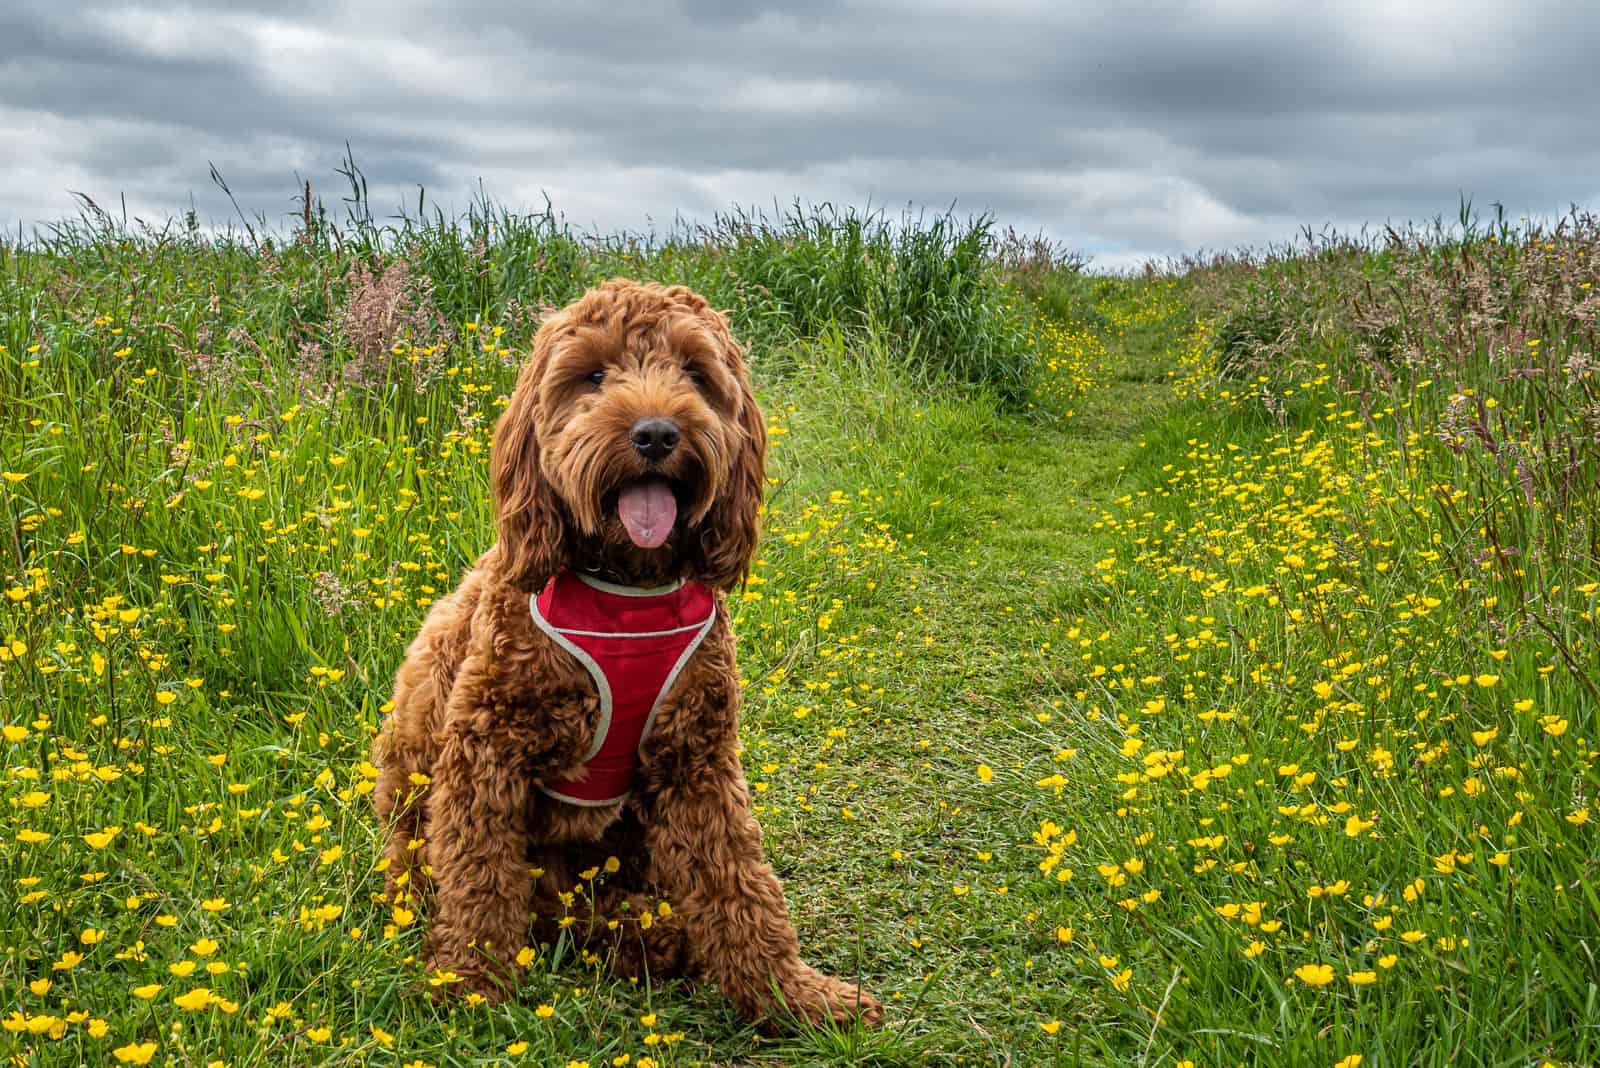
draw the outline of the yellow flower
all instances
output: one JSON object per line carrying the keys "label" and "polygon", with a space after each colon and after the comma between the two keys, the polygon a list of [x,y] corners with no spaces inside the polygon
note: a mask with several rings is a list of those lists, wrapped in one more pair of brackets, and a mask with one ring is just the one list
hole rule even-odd
{"label": "yellow flower", "polygon": [[214,996],[206,987],[196,987],[187,993],[173,998],[174,1003],[179,1007],[189,1011],[202,1011],[210,1005]]}
{"label": "yellow flower", "polygon": [[1038,1025],[1043,1032],[1048,1035],[1054,1035],[1061,1029],[1061,1022],[1058,1018],[1047,1022],[1042,1022]]}
{"label": "yellow flower", "polygon": [[332,1036],[332,1030],[327,1027],[317,1027],[308,1029],[305,1036],[314,1043],[324,1043]]}
{"label": "yellow flower", "polygon": [[1497,737],[1499,732],[1497,728],[1491,728],[1487,730],[1470,732],[1474,744],[1481,747],[1486,745]]}
{"label": "yellow flower", "polygon": [[201,906],[205,911],[217,913],[225,911],[233,906],[224,898],[207,898],[201,902]]}
{"label": "yellow flower", "polygon": [[1331,965],[1325,964],[1306,964],[1295,968],[1295,976],[1308,985],[1315,987],[1321,987],[1331,982],[1333,978],[1333,969]]}
{"label": "yellow flower", "polygon": [[1363,821],[1356,814],[1352,814],[1345,820],[1344,831],[1345,835],[1351,837],[1357,837],[1374,825],[1374,821]]}
{"label": "yellow flower", "polygon": [[548,1004],[541,1004],[535,1010],[535,1015],[542,1019],[548,1019],[554,1015],[554,1007]]}
{"label": "yellow flower", "polygon": [[141,1044],[130,1044],[114,1049],[113,1052],[118,1061],[125,1064],[144,1065],[148,1064],[157,1050],[156,1042],[146,1042]]}
{"label": "yellow flower", "polygon": [[93,848],[97,850],[102,849],[109,845],[121,831],[121,826],[112,826],[97,832],[92,832],[83,836],[84,840]]}
{"label": "yellow flower", "polygon": [[177,696],[174,692],[167,690],[161,690],[156,692],[155,697],[156,702],[163,707],[171,704],[176,701]]}
{"label": "yellow flower", "polygon": [[1376,981],[1376,973],[1373,971],[1357,971],[1349,974],[1347,978],[1350,983],[1354,985],[1367,985]]}
{"label": "yellow flower", "polygon": [[1363,1060],[1362,1054],[1351,1054],[1335,1063],[1334,1068],[1359,1068]]}
{"label": "yellow flower", "polygon": [[161,984],[153,983],[137,987],[132,989],[131,993],[138,999],[147,1001],[152,999],[159,994],[162,988]]}
{"label": "yellow flower", "polygon": [[515,1056],[520,1055],[526,1051],[528,1047],[527,1041],[517,1041],[510,1044],[506,1047],[506,1053]]}
{"label": "yellow flower", "polygon": [[979,763],[977,767],[977,775],[981,782],[987,784],[993,782],[993,771],[991,767],[985,763]]}

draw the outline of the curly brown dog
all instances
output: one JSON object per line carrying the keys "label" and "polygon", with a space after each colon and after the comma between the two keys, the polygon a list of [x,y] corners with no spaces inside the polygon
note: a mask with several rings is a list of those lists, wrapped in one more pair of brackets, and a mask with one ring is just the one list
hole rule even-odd
{"label": "curly brown dog", "polygon": [[591,948],[599,943],[622,973],[708,976],[752,1019],[792,1012],[811,1021],[883,1018],[876,999],[803,963],[779,883],[766,863],[739,755],[737,726],[740,692],[725,593],[743,580],[754,553],[764,481],[765,426],[725,317],[688,289],[611,280],[546,321],[495,433],[490,466],[498,540],[451,593],[433,606],[396,676],[393,707],[374,745],[375,806],[390,831],[385,851],[387,893],[394,902],[432,902],[427,966],[459,976],[459,987],[496,999],[508,994],[529,936],[550,939],[565,924]]}

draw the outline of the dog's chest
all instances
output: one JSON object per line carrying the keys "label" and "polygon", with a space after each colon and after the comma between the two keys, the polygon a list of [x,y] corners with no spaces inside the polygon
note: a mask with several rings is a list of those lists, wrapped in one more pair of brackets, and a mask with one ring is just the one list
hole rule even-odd
{"label": "dog's chest", "polygon": [[714,624],[716,609],[712,593],[699,583],[688,582],[651,590],[620,587],[564,570],[533,598],[530,607],[535,624],[579,663],[591,678],[599,697],[599,718],[593,739],[580,767],[560,779],[540,784],[544,792],[569,803],[588,806],[614,805],[628,797],[639,764],[640,750],[663,700]]}

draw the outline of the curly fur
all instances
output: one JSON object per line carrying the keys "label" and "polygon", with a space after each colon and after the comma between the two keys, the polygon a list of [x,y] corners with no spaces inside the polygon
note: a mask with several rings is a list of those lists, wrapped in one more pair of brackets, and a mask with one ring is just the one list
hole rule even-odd
{"label": "curly fur", "polygon": [[[724,594],[743,580],[754,552],[764,477],[765,425],[726,319],[690,289],[610,280],[545,322],[496,432],[491,461],[498,541],[429,613],[395,678],[394,706],[374,745],[376,811],[388,828],[386,891],[393,901],[431,905],[427,966],[461,976],[461,986],[490,998],[504,997],[517,977],[517,953],[532,937],[553,938],[562,916],[624,974],[710,978],[752,1019],[792,1012],[811,1021],[882,1018],[880,1003],[849,983],[819,973],[802,961],[779,883],[764,858],[736,741],[740,691]],[[640,587],[691,577],[716,590],[717,620],[662,703],[645,745],[630,799],[604,808],[570,806],[537,790],[539,782],[564,778],[580,765],[596,730],[600,700],[587,672],[533,623],[528,598],[565,566]],[[614,511],[617,488],[648,473],[668,477],[681,501],[674,532],[659,549],[636,548]],[[670,416],[682,430],[681,445],[662,461],[649,461],[630,445],[629,428],[646,416]],[[622,865],[593,891],[578,874],[612,856]],[[672,907],[665,918],[651,903],[663,899]]]}

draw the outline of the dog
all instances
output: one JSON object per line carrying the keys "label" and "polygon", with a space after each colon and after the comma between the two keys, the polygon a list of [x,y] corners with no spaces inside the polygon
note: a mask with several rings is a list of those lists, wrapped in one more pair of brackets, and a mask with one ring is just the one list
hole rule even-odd
{"label": "dog", "polygon": [[494,1002],[510,995],[531,941],[553,941],[563,926],[621,974],[713,980],[748,1019],[881,1023],[882,1004],[851,984],[803,963],[779,883],[765,859],[736,740],[740,691],[725,595],[744,581],[756,548],[767,430],[726,318],[690,289],[614,279],[593,289],[542,324],[494,435],[490,463],[497,540],[450,593],[432,606],[395,677],[392,707],[374,741],[375,809],[389,832],[383,853],[388,900],[431,908],[425,958],[441,992],[472,991]]}

